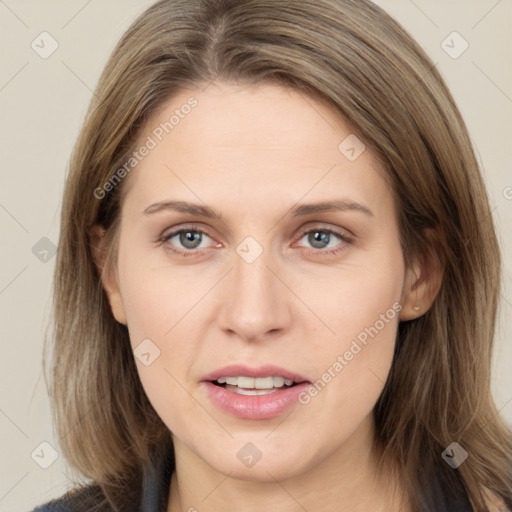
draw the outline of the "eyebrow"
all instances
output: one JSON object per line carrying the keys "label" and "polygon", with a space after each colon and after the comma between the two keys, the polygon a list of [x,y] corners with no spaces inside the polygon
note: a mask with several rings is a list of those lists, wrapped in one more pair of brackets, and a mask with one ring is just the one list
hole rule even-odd
{"label": "eyebrow", "polygon": [[168,210],[191,214],[191,215],[222,220],[222,215],[211,208],[210,207],[183,201],[166,201],[150,204],[143,212],[143,214],[148,215]]}
{"label": "eyebrow", "polygon": [[[320,213],[340,211],[356,211],[361,212],[369,216],[374,216],[373,212],[367,207],[359,203],[348,200],[342,199],[333,201],[303,204],[298,204],[291,208],[291,215],[294,217],[304,216],[316,213]],[[182,201],[166,201],[150,204],[143,212],[144,215],[148,215],[163,211],[168,211],[168,210],[191,214],[195,216],[222,220],[222,215],[210,207],[203,205]]]}
{"label": "eyebrow", "polygon": [[295,217],[308,215],[312,213],[332,212],[339,211],[358,211],[364,213],[369,216],[374,216],[373,212],[367,207],[357,202],[346,200],[337,200],[333,201],[307,204],[297,204],[292,210],[292,215]]}

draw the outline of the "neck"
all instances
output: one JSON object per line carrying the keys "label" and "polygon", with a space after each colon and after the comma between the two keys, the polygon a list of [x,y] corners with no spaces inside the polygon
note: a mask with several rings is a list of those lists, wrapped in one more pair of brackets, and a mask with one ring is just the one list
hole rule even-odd
{"label": "neck", "polygon": [[175,439],[176,470],[172,475],[167,512],[225,512],[227,504],[234,509],[243,508],[244,512],[259,512],[264,509],[279,512],[302,512],[306,510],[321,510],[325,512],[368,512],[410,511],[405,495],[392,471],[387,471],[383,474],[376,474],[374,456],[371,451],[373,435],[373,419],[370,414],[340,449],[324,458],[321,463],[304,472],[279,481],[272,479],[268,481],[243,480],[218,472]]}

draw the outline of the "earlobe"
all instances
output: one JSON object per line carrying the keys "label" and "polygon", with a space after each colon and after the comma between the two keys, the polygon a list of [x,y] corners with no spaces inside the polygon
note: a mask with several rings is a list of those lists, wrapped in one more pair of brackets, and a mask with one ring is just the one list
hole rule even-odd
{"label": "earlobe", "polygon": [[103,273],[102,279],[103,285],[109,301],[113,315],[116,321],[124,325],[127,325],[127,320],[124,306],[119,288],[117,275],[115,273],[114,269],[111,267],[107,272]]}
{"label": "earlobe", "polygon": [[405,277],[401,303],[402,305],[402,309],[400,313],[400,320],[412,320],[422,315],[426,310],[422,295],[423,295],[425,283],[423,283],[423,287],[421,287],[420,278],[421,280],[421,270],[416,264],[413,267],[407,268]]}
{"label": "earlobe", "polygon": [[435,250],[440,249],[439,245],[435,242],[435,234],[431,232],[427,234],[427,239],[431,242],[430,247],[434,249],[433,251],[416,258],[414,262],[406,271],[402,296],[402,308],[400,316],[400,320],[404,321],[408,320],[412,320],[421,316],[429,310],[437,295],[441,287],[444,271],[444,261]]}
{"label": "earlobe", "polygon": [[113,316],[120,324],[127,325],[126,315],[119,287],[119,280],[116,272],[115,263],[108,258],[110,248],[105,235],[105,230],[100,226],[93,226],[90,232],[91,247],[95,264],[98,271],[98,275],[109,301]]}

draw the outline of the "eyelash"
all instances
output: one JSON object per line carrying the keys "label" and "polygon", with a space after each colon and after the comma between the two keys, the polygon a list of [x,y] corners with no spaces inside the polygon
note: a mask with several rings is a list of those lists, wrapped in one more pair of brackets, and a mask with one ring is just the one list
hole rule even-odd
{"label": "eyelash", "polygon": [[[302,232],[299,238],[299,240],[303,238],[306,235],[312,232],[319,232],[334,235],[339,238],[346,244],[350,245],[355,241],[345,234],[335,230],[324,228],[311,228]],[[189,232],[196,233],[210,237],[207,232],[200,229],[196,229],[192,226],[190,227],[184,227],[164,235],[158,238],[157,242],[161,245],[167,242],[175,236],[180,234]],[[186,257],[197,255],[202,249],[191,249],[184,251],[175,249],[169,243],[168,250],[181,256]],[[316,255],[337,254],[346,249],[343,245],[341,248],[333,249],[310,249],[311,252]]]}

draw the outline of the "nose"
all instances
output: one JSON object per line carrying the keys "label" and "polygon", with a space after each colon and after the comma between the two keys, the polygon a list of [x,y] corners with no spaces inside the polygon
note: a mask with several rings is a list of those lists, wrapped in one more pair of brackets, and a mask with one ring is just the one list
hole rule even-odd
{"label": "nose", "polygon": [[271,256],[270,252],[264,249],[261,255],[254,261],[248,262],[235,251],[233,255],[233,268],[226,278],[218,315],[218,322],[221,329],[246,341],[254,341],[263,340],[289,330],[291,323],[291,307],[292,295],[280,278],[279,266],[275,258]]}

